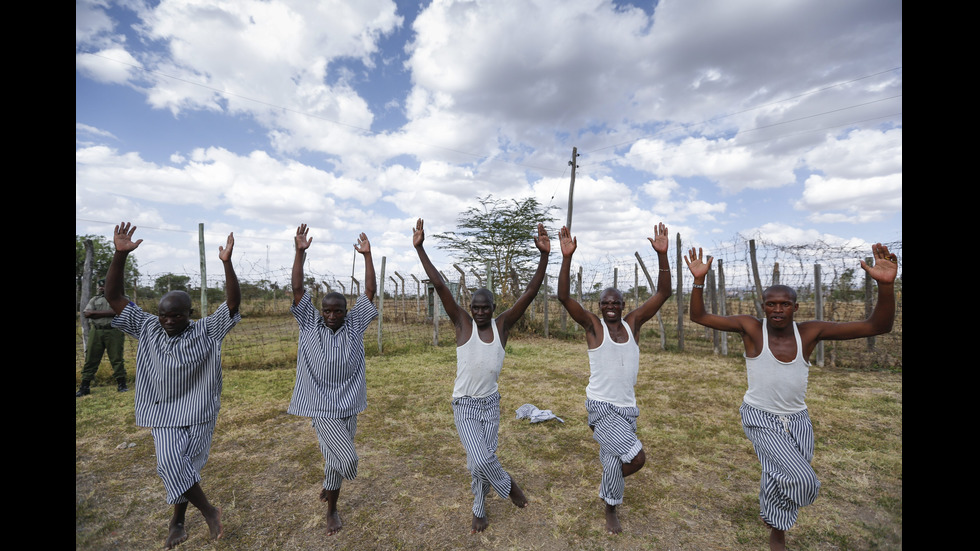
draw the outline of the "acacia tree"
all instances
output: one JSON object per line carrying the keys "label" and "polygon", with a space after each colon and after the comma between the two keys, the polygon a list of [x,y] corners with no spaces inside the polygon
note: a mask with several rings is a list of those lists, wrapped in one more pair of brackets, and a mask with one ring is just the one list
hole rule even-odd
{"label": "acacia tree", "polygon": [[556,219],[550,214],[555,206],[543,206],[534,198],[504,200],[489,195],[478,199],[479,206],[470,207],[457,217],[457,231],[438,234],[433,236],[440,241],[439,248],[454,252],[461,264],[478,273],[489,270],[493,282],[487,286],[500,297],[502,305],[507,305],[521,292],[520,283],[513,278],[514,273],[520,281],[528,281],[535,268],[541,253],[532,245],[538,223],[543,223],[546,227]]}

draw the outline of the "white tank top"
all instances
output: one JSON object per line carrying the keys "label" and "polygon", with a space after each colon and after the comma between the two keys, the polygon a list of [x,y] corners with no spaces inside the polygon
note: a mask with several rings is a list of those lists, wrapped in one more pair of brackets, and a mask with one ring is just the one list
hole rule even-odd
{"label": "white tank top", "polygon": [[793,326],[797,349],[797,356],[790,362],[784,362],[777,359],[770,350],[766,320],[762,319],[763,348],[759,355],[753,358],[746,357],[748,388],[743,399],[745,403],[758,409],[778,415],[790,415],[806,409],[805,398],[807,386],[809,364],[803,356],[801,339],[796,322]]}
{"label": "white tank top", "polygon": [[495,320],[491,320],[493,339],[491,343],[485,343],[480,339],[475,321],[473,321],[471,337],[465,344],[457,347],[457,372],[452,397],[456,398],[466,396],[477,398],[482,398],[497,392],[498,388],[497,383],[505,355],[505,350],[501,345]]}
{"label": "white tank top", "polygon": [[639,348],[627,323],[623,322],[628,336],[627,343],[618,343],[613,341],[604,320],[600,319],[603,329],[603,339],[599,346],[588,351],[590,364],[590,379],[586,391],[587,398],[612,404],[619,407],[636,407],[634,387],[637,379],[639,363]]}

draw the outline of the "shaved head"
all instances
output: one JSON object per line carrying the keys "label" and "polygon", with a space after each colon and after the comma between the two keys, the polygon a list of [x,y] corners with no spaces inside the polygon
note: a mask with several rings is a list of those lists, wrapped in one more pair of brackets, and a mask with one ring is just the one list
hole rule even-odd
{"label": "shaved head", "polygon": [[763,291],[762,296],[763,301],[765,301],[767,296],[771,293],[784,293],[789,295],[794,303],[797,302],[797,294],[795,290],[791,287],[784,285],[774,285],[767,288]]}

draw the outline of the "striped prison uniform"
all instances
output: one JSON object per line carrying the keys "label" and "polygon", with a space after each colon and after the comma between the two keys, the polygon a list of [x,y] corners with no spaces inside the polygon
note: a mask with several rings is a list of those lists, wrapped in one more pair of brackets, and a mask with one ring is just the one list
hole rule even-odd
{"label": "striped prison uniform", "polygon": [[343,325],[335,331],[327,327],[320,312],[315,308],[308,290],[298,303],[292,306],[291,310],[299,325],[296,381],[287,413],[311,418],[325,460],[323,488],[329,490],[339,489],[343,479],[352,480],[356,477],[358,458],[354,449],[357,415],[366,408],[366,368],[363,338],[368,326],[378,315],[378,311],[366,295],[360,295],[346,315]]}
{"label": "striped prison uniform", "polygon": [[316,417],[312,419],[312,425],[317,435],[320,449],[325,459],[324,477],[323,488],[327,490],[339,490],[343,479],[352,480],[356,478],[358,462],[358,457],[354,447],[354,441],[357,425],[357,415],[344,418],[336,418]]}
{"label": "striped prison uniform", "polygon": [[593,400],[586,398],[586,405],[589,426],[593,429],[593,437],[599,445],[599,456],[602,467],[602,473],[598,496],[610,505],[616,506],[623,502],[624,488],[623,464],[631,462],[643,447],[636,434],[639,411],[637,407],[621,407],[605,402]]}
{"label": "striped prison uniform", "polygon": [[740,410],[744,432],[752,443],[761,465],[762,472],[759,497],[761,517],[768,525],[781,530],[787,530],[795,524],[800,507],[812,504],[816,499],[821,485],[811,465],[814,452],[814,437],[812,425],[807,410],[788,415],[778,415],[763,411],[743,403]]}
{"label": "striped prison uniform", "polygon": [[200,479],[200,472],[207,460],[214,428],[220,405],[220,394],[222,389],[221,342],[241,319],[240,311],[231,316],[227,303],[221,304],[211,315],[191,323],[182,333],[173,337],[168,336],[157,316],[146,313],[131,301],[112,322],[113,326],[138,339],[134,400],[136,425],[151,428],[155,445],[158,471],[165,485],[168,503],[180,503],[187,500],[181,496]]}
{"label": "striped prison uniform", "polygon": [[155,427],[150,429],[153,437],[157,462],[157,472],[163,481],[166,492],[166,499],[169,504],[174,504],[188,502],[183,494],[192,486],[201,480],[200,473],[208,459],[216,420],[210,422],[180,427]]}
{"label": "striped prison uniform", "polygon": [[624,494],[623,464],[632,461],[643,447],[636,435],[638,411],[634,392],[639,366],[639,347],[627,322],[621,322],[628,339],[622,343],[617,343],[612,338],[605,320],[600,319],[604,337],[598,346],[589,350],[590,378],[586,391],[586,406],[589,426],[593,429],[593,438],[600,444],[599,457],[602,468],[599,495],[607,504],[615,506],[622,503]]}
{"label": "striped prison uniform", "polygon": [[740,410],[744,432],[752,443],[761,465],[760,500],[760,516],[768,525],[781,530],[787,530],[795,524],[799,508],[813,503],[819,493],[820,483],[811,465],[814,452],[814,435],[805,402],[809,365],[804,356],[802,342],[797,324],[793,324],[797,352],[792,361],[781,361],[770,351],[767,320],[762,318],[763,348],[756,357],[746,357],[748,387]]}
{"label": "striped prison uniform", "polygon": [[498,435],[500,419],[500,396],[498,391],[481,399],[467,396],[453,398],[452,403],[455,425],[467,456],[467,467],[471,474],[471,487],[474,497],[472,512],[478,518],[486,518],[485,501],[491,487],[501,497],[509,496],[511,488],[511,477],[502,467],[495,454],[498,444]]}

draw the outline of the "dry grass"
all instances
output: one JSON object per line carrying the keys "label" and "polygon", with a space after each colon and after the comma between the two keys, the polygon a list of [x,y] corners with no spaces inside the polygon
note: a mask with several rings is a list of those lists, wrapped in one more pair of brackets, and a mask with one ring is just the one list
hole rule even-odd
{"label": "dry grass", "polygon": [[[758,518],[758,463],[740,425],[737,409],[745,388],[744,361],[698,353],[661,352],[650,348],[658,341],[645,335],[637,395],[640,402],[639,435],[647,452],[646,468],[628,479],[621,514],[625,533],[612,537],[603,533],[602,505],[597,496],[599,473],[597,448],[585,423],[584,394],[589,372],[584,341],[532,338],[511,341],[500,384],[502,407],[499,458],[529,495],[530,507],[520,510],[494,496],[488,503],[491,527],[480,535],[469,535],[471,497],[464,452],[455,433],[449,399],[455,372],[454,348],[448,346],[368,359],[368,409],[360,416],[357,443],[361,460],[358,479],[344,484],[340,501],[346,526],[338,536],[325,537],[325,506],[317,500],[324,465],[309,420],[285,414],[295,374],[293,369],[228,370],[212,452],[201,483],[213,502],[224,509],[225,538],[208,543],[205,524],[193,508],[188,513],[189,540],[179,549],[279,550],[364,549],[698,549],[759,550],[767,535]],[[814,466],[824,485],[816,503],[802,510],[799,523],[788,534],[795,549],[900,549],[902,545],[902,373],[812,368],[808,401],[817,437]],[[150,432],[133,424],[133,393],[117,394],[112,387],[95,387],[93,395],[76,401],[76,549],[150,549],[162,546],[170,513],[155,468]],[[565,423],[516,421],[514,411],[525,402],[554,411]],[[121,442],[135,442],[135,447],[116,449]]]}

